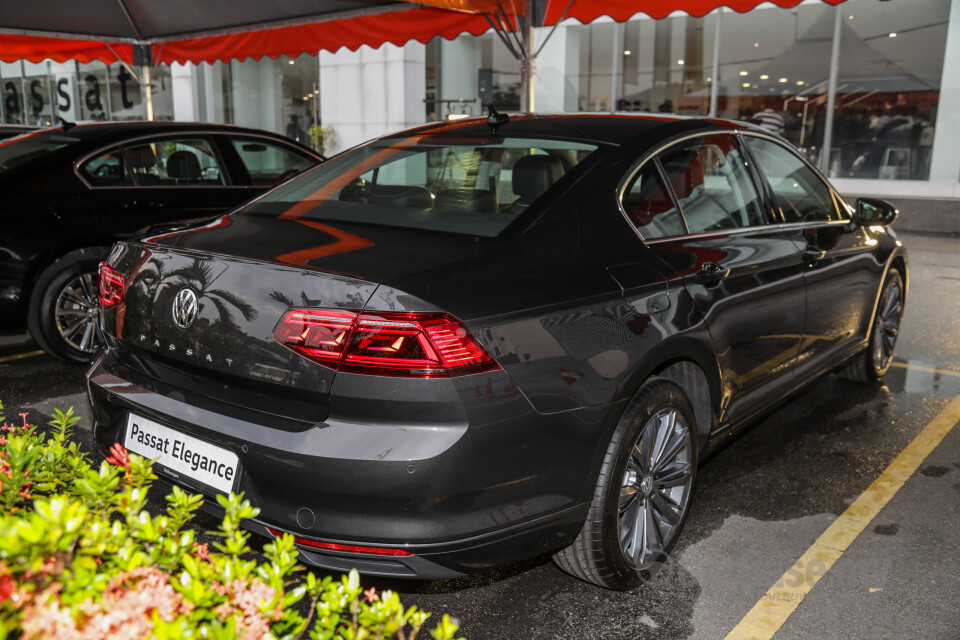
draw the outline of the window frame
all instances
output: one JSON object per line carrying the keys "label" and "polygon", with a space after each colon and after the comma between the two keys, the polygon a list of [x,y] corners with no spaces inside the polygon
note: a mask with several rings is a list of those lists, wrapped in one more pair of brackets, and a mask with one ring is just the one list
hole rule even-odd
{"label": "window frame", "polygon": [[[74,173],[89,190],[146,189],[183,189],[242,188],[263,188],[250,185],[239,185],[235,183],[216,138],[218,132],[207,130],[190,130],[147,134],[116,140],[84,155],[73,163]],[[132,147],[179,139],[201,139],[209,145],[220,167],[224,182],[216,185],[193,184],[187,185],[139,185],[135,184],[123,185],[93,185],[89,181],[81,169],[90,161],[113,149],[118,149],[126,162],[125,150]]]}
{"label": "window frame", "polygon": [[[850,208],[832,185],[815,166],[801,154],[793,150],[788,143],[773,135],[741,127],[736,128],[686,133],[669,138],[641,155],[621,179],[616,190],[616,204],[625,223],[645,244],[661,244],[689,238],[705,238],[722,235],[726,236],[749,234],[764,230],[804,229],[825,226],[849,226],[853,220],[849,216]],[[659,161],[659,155],[676,144],[710,135],[728,135],[732,137],[749,165],[748,174],[764,206],[764,214],[767,218],[766,224],[740,228],[718,230],[657,238],[644,238],[641,232],[630,220],[624,206],[624,199],[633,180],[649,161],[655,161],[657,169],[684,221],[685,228],[689,229],[683,209],[679,205],[673,189]],[[742,137],[746,135],[761,138],[775,143],[800,158],[803,163],[814,171],[817,178],[827,185],[841,219],[834,221],[785,222],[782,213],[776,205],[769,182],[757,162],[755,157]]]}
{"label": "window frame", "polygon": [[[748,150],[744,151],[746,146],[739,138],[740,129],[720,129],[687,133],[672,137],[642,155],[621,180],[616,191],[619,211],[628,225],[644,243],[649,244],[669,242],[687,238],[700,238],[721,235],[737,235],[764,230],[779,226],[779,221],[773,218],[771,203],[768,196],[768,187],[765,180],[750,166],[754,161]],[[746,175],[760,200],[763,215],[766,219],[764,224],[744,227],[713,230],[704,232],[690,233],[686,216],[659,158],[661,154],[676,145],[693,139],[710,137],[716,135],[724,135],[730,137],[745,163]],[[630,220],[624,206],[624,199],[630,186],[636,177],[649,161],[655,161],[657,170],[682,218],[684,226],[688,231],[686,234],[647,239]]]}

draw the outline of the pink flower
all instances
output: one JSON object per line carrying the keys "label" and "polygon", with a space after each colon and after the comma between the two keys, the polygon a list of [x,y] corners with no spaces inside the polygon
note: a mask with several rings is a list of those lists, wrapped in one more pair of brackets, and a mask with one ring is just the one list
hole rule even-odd
{"label": "pink flower", "polygon": [[210,562],[209,548],[207,542],[202,544],[196,544],[194,547],[194,551],[196,556],[199,560],[204,561]]}
{"label": "pink flower", "polygon": [[379,596],[376,592],[375,587],[371,587],[367,590],[363,591],[365,599],[368,603],[371,603],[379,600]]}

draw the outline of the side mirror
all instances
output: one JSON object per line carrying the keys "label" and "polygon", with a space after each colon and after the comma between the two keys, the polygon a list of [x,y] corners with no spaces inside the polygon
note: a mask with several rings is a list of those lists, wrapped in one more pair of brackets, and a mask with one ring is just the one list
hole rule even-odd
{"label": "side mirror", "polygon": [[899,211],[890,203],[877,198],[861,198],[856,201],[857,215],[857,223],[862,226],[874,225],[887,226],[892,225],[898,217]]}

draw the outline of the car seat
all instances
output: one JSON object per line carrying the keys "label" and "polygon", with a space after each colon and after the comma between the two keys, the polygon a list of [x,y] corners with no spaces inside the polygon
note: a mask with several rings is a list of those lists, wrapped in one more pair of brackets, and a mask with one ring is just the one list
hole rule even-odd
{"label": "car seat", "polygon": [[564,174],[564,168],[559,158],[548,155],[527,155],[517,160],[512,169],[512,191],[519,196],[507,210],[507,213],[520,213],[538,198]]}
{"label": "car seat", "polygon": [[196,155],[189,151],[176,151],[167,158],[166,168],[168,177],[174,179],[178,184],[187,183],[193,183],[201,180],[201,169],[199,161]]}

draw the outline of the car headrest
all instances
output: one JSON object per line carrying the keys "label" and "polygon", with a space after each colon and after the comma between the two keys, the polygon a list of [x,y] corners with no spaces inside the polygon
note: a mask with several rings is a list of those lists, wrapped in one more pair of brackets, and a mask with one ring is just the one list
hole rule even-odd
{"label": "car headrest", "polygon": [[200,179],[201,175],[201,170],[199,161],[196,155],[189,151],[178,151],[173,153],[168,157],[166,165],[167,175],[171,178],[193,180]]}
{"label": "car headrest", "polygon": [[525,199],[532,199],[541,195],[563,175],[564,171],[562,164],[558,158],[548,155],[529,155],[521,158],[514,164],[512,172],[512,187],[514,193]]}
{"label": "car headrest", "polygon": [[154,150],[148,145],[123,150],[124,154],[130,164],[132,169],[148,169],[154,167],[156,163],[156,156]]}
{"label": "car headrest", "polygon": [[435,208],[450,211],[471,213],[476,212],[497,213],[497,195],[494,191],[467,189],[447,189],[437,192]]}

